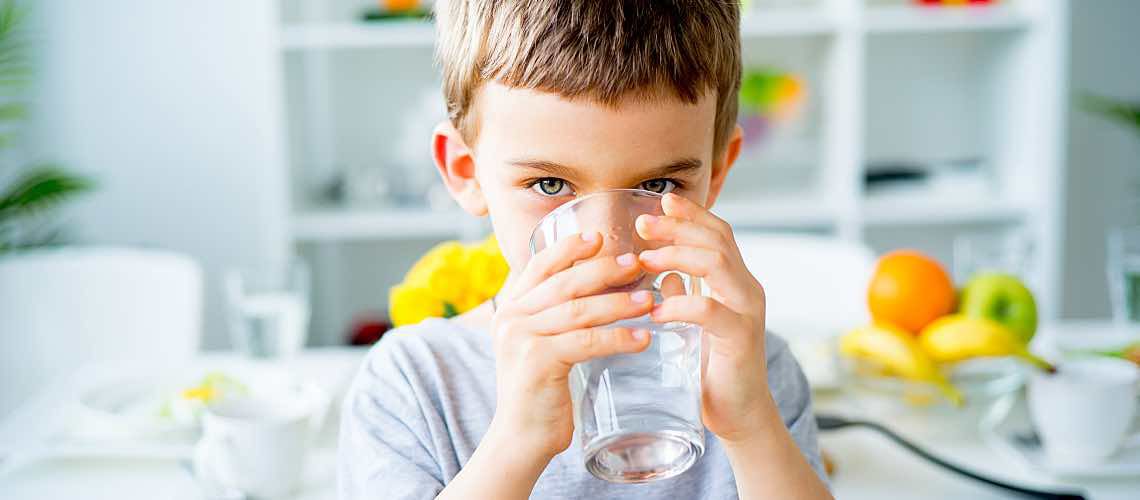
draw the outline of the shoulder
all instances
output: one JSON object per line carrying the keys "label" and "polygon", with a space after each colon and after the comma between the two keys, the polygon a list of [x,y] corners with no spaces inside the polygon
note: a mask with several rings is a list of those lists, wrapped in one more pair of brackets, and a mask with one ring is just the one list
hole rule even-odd
{"label": "shoulder", "polygon": [[790,357],[790,350],[787,341],[777,334],[768,330],[765,334],[765,348],[766,358],[769,363],[786,357]]}
{"label": "shoulder", "polygon": [[369,351],[356,376],[350,391],[356,395],[366,394],[371,397],[403,398],[408,402],[438,397],[456,386],[468,386],[479,382],[477,374],[485,372],[494,373],[490,339],[482,332],[473,330],[449,320],[433,318],[417,324],[399,328],[386,333]]}
{"label": "shoulder", "polygon": [[461,361],[472,358],[488,360],[490,341],[481,333],[462,326],[453,321],[439,318],[431,318],[417,324],[398,328],[388,332],[370,350],[366,357],[364,368],[377,372],[393,369],[414,370],[437,364]]}
{"label": "shoulder", "polygon": [[785,340],[770,332],[766,334],[766,352],[769,389],[790,434],[801,450],[809,464],[825,484],[829,483],[822,464],[818,443],[818,431],[812,409],[812,396],[810,387],[802,370]]}
{"label": "shoulder", "polygon": [[766,335],[766,352],[768,383],[773,397],[776,401],[786,421],[794,420],[802,415],[809,408],[811,396],[810,388],[799,364],[793,355],[786,340],[769,331]]}

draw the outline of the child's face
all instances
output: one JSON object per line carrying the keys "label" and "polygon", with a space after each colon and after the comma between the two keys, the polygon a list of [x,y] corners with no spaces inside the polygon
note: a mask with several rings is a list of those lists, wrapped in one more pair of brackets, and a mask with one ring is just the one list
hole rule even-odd
{"label": "child's face", "polygon": [[[513,271],[521,270],[529,259],[529,236],[539,220],[559,205],[593,192],[618,188],[637,188],[660,192],[673,192],[710,207],[740,146],[739,129],[725,149],[714,157],[715,96],[706,96],[693,105],[671,97],[626,101],[613,108],[586,100],[568,100],[555,94],[512,88],[490,82],[481,89],[476,102],[477,138],[473,145],[440,144],[442,132],[436,132],[436,160],[452,193],[468,211],[481,215],[488,212],[500,245]],[[445,141],[463,141],[452,131]]]}

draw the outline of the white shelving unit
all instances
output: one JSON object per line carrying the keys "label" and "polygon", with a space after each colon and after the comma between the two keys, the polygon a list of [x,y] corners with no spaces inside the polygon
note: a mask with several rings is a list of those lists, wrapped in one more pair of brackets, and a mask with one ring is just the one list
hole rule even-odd
{"label": "white shelving unit", "polygon": [[932,7],[921,8],[908,5],[886,6],[875,7],[867,10],[864,27],[868,33],[911,33],[928,34],[940,32],[959,32],[1017,30],[1029,28],[1033,23],[1033,19],[1016,4],[1007,2],[1003,4],[981,7],[936,8]]}
{"label": "white shelving unit", "polygon": [[465,228],[464,214],[456,212],[440,212],[421,209],[366,210],[324,209],[310,211],[294,215],[292,229],[294,237],[299,241],[310,242],[406,239],[425,238],[453,238]]}
{"label": "white shelving unit", "polygon": [[[765,10],[764,2],[743,17],[741,29],[745,66],[772,65],[805,75],[811,94],[802,133],[780,138],[760,154],[743,157],[715,211],[741,230],[805,231],[863,240],[880,252],[901,243],[945,256],[954,234],[976,230],[1016,230],[1034,233],[1043,317],[1055,317],[1058,309],[1062,212],[1064,80],[1068,0],[1004,0],[986,7],[918,7],[905,0],[806,0]],[[335,342],[360,305],[383,309],[386,290],[422,251],[438,240],[478,236],[487,224],[459,213],[410,208],[333,208],[314,201],[312,194],[331,171],[348,165],[392,163],[406,117],[418,111],[414,103],[439,85],[430,55],[435,33],[429,21],[360,22],[355,19],[364,3],[351,0],[282,0],[280,46],[291,142],[292,244],[314,259],[319,290],[314,319],[317,342]],[[991,181],[987,192],[959,196],[945,192],[867,193],[864,187],[865,164],[884,161],[936,163],[960,158],[979,158]],[[380,278],[363,283],[356,270],[375,264],[385,269]],[[424,133],[424,169],[429,167]]]}
{"label": "white shelving unit", "polygon": [[943,198],[916,199],[909,197],[882,196],[868,199],[864,205],[864,224],[869,227],[876,227],[896,225],[914,225],[931,226],[941,224],[989,224],[1020,223],[1026,215],[1025,210],[1013,203],[1001,200],[985,199],[958,200]]}
{"label": "white shelving unit", "polygon": [[313,24],[301,24],[284,27],[282,34],[282,45],[286,50],[395,48],[406,47],[430,47],[434,41],[434,28],[430,23],[416,20],[366,24],[357,22],[344,22]]}

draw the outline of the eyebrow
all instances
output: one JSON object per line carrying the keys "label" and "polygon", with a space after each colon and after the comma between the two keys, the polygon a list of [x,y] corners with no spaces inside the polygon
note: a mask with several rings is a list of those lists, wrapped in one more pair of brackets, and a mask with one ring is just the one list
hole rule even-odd
{"label": "eyebrow", "polygon": [[[704,165],[700,159],[688,157],[675,160],[669,163],[652,169],[641,174],[646,178],[666,177],[672,175],[687,175],[700,169]],[[534,169],[543,171],[554,177],[565,178],[574,177],[578,170],[573,167],[545,160],[523,158],[509,161],[508,163],[518,167]]]}

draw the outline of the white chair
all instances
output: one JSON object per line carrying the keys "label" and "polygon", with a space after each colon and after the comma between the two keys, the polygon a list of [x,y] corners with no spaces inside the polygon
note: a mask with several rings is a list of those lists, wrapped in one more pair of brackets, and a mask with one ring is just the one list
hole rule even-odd
{"label": "white chair", "polygon": [[861,243],[829,237],[772,233],[740,232],[735,235],[745,264],[765,288],[767,304],[766,311],[766,327],[787,340],[813,386],[822,387],[837,383],[831,340],[846,330],[870,321],[866,302],[866,290],[876,260],[873,252]]}
{"label": "white chair", "polygon": [[185,362],[197,352],[200,338],[202,299],[202,276],[198,264],[186,256],[156,250],[93,247],[70,247],[0,257],[0,394],[0,418],[8,414],[39,388],[83,364],[98,361],[130,360],[150,363]]}

